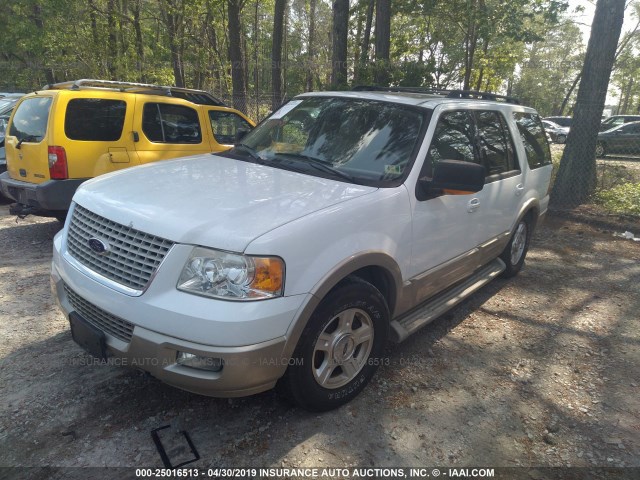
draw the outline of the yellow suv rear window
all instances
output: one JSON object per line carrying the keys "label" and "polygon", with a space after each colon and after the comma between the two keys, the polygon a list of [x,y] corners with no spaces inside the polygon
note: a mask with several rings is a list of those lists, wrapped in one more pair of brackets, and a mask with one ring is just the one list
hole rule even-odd
{"label": "yellow suv rear window", "polygon": [[121,138],[124,125],[126,109],[126,101],[92,98],[83,98],[70,100],[67,107],[65,118],[65,135],[72,140],[95,141],[115,141]]}

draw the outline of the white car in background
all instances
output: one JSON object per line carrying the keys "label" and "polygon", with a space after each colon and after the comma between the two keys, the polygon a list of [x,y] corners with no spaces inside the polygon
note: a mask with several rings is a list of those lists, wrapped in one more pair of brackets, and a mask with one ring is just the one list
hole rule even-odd
{"label": "white car in background", "polygon": [[544,127],[550,141],[554,143],[562,144],[566,143],[566,140],[568,136],[570,129],[569,127],[564,127],[557,124],[548,120],[543,119],[542,123]]}

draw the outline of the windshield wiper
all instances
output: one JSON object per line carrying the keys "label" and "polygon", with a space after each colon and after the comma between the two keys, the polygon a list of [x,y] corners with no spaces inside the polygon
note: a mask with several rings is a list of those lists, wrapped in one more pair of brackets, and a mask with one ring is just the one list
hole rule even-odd
{"label": "windshield wiper", "polygon": [[21,138],[14,148],[19,149],[20,149],[23,142],[28,141],[26,142],[31,142],[35,140],[37,140],[38,137],[34,135],[26,135],[25,137]]}
{"label": "windshield wiper", "polygon": [[308,155],[297,153],[278,153],[279,156],[289,157],[306,160],[309,165],[317,170],[339,177],[352,183],[358,183],[355,177],[337,169],[328,162]]}
{"label": "windshield wiper", "polygon": [[239,143],[234,146],[234,150],[239,149],[243,150],[244,151],[250,155],[250,157],[260,163],[263,163],[264,161],[260,156],[256,150],[252,147],[248,145],[243,143]]}

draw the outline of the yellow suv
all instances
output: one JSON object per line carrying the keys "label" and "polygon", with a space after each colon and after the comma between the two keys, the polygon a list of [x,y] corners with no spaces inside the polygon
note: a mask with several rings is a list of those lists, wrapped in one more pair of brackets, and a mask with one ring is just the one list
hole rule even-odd
{"label": "yellow suv", "polygon": [[156,161],[210,152],[220,152],[231,147],[238,133],[252,128],[255,124],[240,112],[229,107],[206,91],[134,83],[84,79],[75,81],[49,85],[22,98],[17,105],[9,122],[6,139],[7,172],[0,175],[0,186],[2,193],[16,201],[10,208],[11,213],[21,216],[33,214],[64,219],[74,193],[81,183],[96,176],[121,169]]}

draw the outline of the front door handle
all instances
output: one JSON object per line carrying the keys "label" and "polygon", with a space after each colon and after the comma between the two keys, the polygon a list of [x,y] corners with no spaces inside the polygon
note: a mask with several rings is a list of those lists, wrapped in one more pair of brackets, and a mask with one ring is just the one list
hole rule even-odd
{"label": "front door handle", "polygon": [[471,213],[475,212],[479,207],[480,206],[480,202],[478,198],[472,198],[468,203],[468,212]]}
{"label": "front door handle", "polygon": [[524,191],[524,187],[523,184],[519,184],[515,186],[516,190],[516,193],[515,191],[516,196],[521,196]]}

